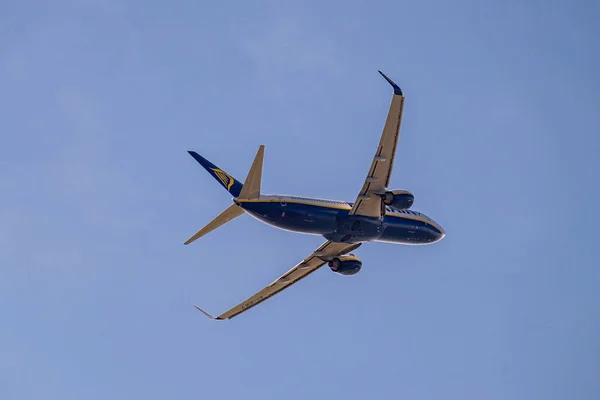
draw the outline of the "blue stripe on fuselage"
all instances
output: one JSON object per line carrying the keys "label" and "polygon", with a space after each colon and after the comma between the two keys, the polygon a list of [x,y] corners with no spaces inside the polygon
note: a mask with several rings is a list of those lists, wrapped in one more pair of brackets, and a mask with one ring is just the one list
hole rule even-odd
{"label": "blue stripe on fuselage", "polygon": [[334,208],[311,204],[274,201],[240,201],[240,205],[250,214],[260,220],[270,225],[283,229],[302,233],[321,234],[326,234],[334,231],[337,226],[337,218],[343,210]]}
{"label": "blue stripe on fuselage", "polygon": [[[350,206],[340,202],[336,204],[317,204],[308,202],[277,199],[259,200],[237,200],[238,204],[250,214],[263,222],[281,229],[297,232],[322,235],[328,235],[338,229],[338,222],[349,214]],[[387,213],[383,220],[381,237],[375,240],[380,241],[409,244],[430,243],[438,240],[444,235],[438,228],[421,218],[393,213]]]}

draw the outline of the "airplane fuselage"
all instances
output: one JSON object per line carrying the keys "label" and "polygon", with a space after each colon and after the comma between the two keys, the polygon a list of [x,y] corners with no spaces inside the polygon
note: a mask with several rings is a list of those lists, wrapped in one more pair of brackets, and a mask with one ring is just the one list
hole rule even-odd
{"label": "airplane fuselage", "polygon": [[434,221],[422,213],[410,210],[396,210],[386,207],[385,216],[381,219],[349,215],[353,203],[342,201],[319,199],[295,196],[271,195],[261,195],[258,199],[244,200],[234,198],[234,202],[249,214],[265,223],[281,229],[295,232],[319,235],[336,242],[355,243],[373,241],[406,244],[429,244],[441,240],[445,234],[443,229]]}

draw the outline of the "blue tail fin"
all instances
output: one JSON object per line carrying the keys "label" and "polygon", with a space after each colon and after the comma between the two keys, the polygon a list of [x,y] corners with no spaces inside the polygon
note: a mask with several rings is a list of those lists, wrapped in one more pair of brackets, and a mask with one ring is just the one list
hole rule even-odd
{"label": "blue tail fin", "polygon": [[228,192],[235,197],[238,197],[243,186],[244,185],[235,179],[230,175],[217,167],[209,161],[193,151],[188,151],[189,154],[211,174]]}

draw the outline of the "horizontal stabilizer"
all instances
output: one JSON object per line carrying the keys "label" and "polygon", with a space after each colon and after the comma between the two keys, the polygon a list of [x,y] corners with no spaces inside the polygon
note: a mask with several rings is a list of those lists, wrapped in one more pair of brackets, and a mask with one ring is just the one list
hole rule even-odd
{"label": "horizontal stabilizer", "polygon": [[244,214],[244,210],[236,204],[233,204],[204,227],[185,242],[186,245],[191,243],[201,237],[239,216]]}
{"label": "horizontal stabilizer", "polygon": [[264,152],[264,145],[260,145],[257,153],[249,171],[247,177],[239,194],[237,198],[244,199],[257,199],[260,195],[262,175]]}

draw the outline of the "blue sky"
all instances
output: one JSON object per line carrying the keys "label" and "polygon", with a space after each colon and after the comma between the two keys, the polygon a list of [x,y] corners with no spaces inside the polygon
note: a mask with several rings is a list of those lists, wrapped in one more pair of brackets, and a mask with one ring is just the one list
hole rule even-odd
{"label": "blue sky", "polygon": [[[593,1],[323,2],[175,2],[76,0],[51,2],[10,1],[0,4],[0,334],[0,399],[328,398],[495,399],[598,399],[600,395],[600,313],[598,235],[600,188],[600,31],[600,6]],[[242,181],[260,144],[266,145],[262,192],[353,200],[362,184],[381,131],[392,92],[376,70],[381,69],[402,86],[407,102],[391,186],[415,192],[415,207],[443,225],[448,236],[436,245],[414,247],[375,243],[359,248],[364,270],[350,279],[324,269],[242,316],[222,323],[209,321],[191,307],[197,303],[214,313],[222,312],[266,285],[314,250],[323,239],[276,230],[245,215],[186,248],[182,242],[230,204],[230,197],[185,151],[192,148]]]}

